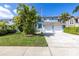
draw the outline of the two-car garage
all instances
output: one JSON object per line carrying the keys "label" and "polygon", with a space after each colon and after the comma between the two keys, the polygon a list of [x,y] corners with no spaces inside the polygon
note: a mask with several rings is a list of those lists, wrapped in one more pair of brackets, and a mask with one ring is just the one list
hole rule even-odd
{"label": "two-car garage", "polygon": [[45,22],[44,25],[44,31],[42,32],[47,33],[55,33],[57,31],[63,31],[63,25],[59,22]]}

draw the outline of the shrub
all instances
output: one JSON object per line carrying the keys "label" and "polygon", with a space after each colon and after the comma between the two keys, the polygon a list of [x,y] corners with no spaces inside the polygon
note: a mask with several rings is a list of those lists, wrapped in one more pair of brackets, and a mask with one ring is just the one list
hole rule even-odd
{"label": "shrub", "polygon": [[7,30],[0,30],[0,35],[4,35],[7,34]]}
{"label": "shrub", "polygon": [[64,30],[65,33],[75,34],[79,34],[79,27],[65,27]]}
{"label": "shrub", "polygon": [[16,33],[16,30],[7,30],[7,34],[9,34]]}
{"label": "shrub", "polygon": [[0,30],[0,35],[12,34],[17,32],[15,31],[17,30]]}
{"label": "shrub", "polygon": [[7,25],[3,27],[0,29],[0,36],[3,35],[9,34],[16,33],[16,29],[14,25]]}

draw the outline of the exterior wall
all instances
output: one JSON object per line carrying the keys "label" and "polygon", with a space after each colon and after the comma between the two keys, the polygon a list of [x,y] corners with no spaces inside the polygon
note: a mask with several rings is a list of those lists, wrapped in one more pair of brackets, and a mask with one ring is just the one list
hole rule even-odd
{"label": "exterior wall", "polygon": [[78,22],[79,24],[79,20],[78,18]]}
{"label": "exterior wall", "polygon": [[[45,23],[47,23],[48,22],[49,24],[52,23],[53,20],[52,19],[51,17],[49,18],[47,17],[46,19],[45,17],[41,18],[41,21],[38,22],[36,28],[38,32],[44,32],[46,30],[46,28],[45,28]],[[39,24],[42,24],[42,27],[41,28],[39,28]],[[47,27],[50,27],[46,25]],[[50,26],[51,27],[51,26]],[[48,28],[47,29],[48,29]]]}
{"label": "exterior wall", "polygon": [[75,18],[73,18],[69,19],[68,21],[66,21],[65,25],[67,26],[65,27],[70,27],[75,25],[76,23],[74,19]]}
{"label": "exterior wall", "polygon": [[78,20],[77,18],[78,22],[77,24],[75,18],[72,18],[68,20],[68,22],[67,20],[65,24],[67,28],[68,27],[72,27],[74,26],[78,27],[79,25],[79,18]]}
{"label": "exterior wall", "polygon": [[[52,32],[53,32],[54,28],[53,30],[54,26],[54,24],[52,23],[58,22],[58,19],[54,17],[47,17],[45,19],[45,17],[40,19],[42,20],[37,23],[37,27],[36,27],[38,32],[49,32],[47,31]],[[40,28],[39,29],[39,24],[42,24],[42,27]],[[42,22],[41,23],[41,21],[42,21]]]}
{"label": "exterior wall", "polygon": [[6,24],[7,25],[13,25],[14,23],[12,19],[1,19],[0,21],[4,21]]}

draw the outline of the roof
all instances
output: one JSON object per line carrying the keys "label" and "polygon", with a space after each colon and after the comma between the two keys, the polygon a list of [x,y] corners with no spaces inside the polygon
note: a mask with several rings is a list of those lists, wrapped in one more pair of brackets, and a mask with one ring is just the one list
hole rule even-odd
{"label": "roof", "polygon": [[58,18],[60,16],[41,16],[41,18]]}
{"label": "roof", "polygon": [[64,23],[58,22],[44,22],[44,25],[47,26],[53,25],[56,26],[64,25]]}
{"label": "roof", "polygon": [[[55,18],[60,19],[61,16],[41,16],[41,18]],[[69,16],[69,18],[73,18],[78,19],[79,17],[79,16]]]}

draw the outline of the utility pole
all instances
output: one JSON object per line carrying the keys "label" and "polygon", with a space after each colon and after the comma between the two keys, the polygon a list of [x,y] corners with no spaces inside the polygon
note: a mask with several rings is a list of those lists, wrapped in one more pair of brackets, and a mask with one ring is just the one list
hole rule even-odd
{"label": "utility pole", "polygon": [[[43,17],[42,14],[42,6],[40,9],[41,13],[41,18],[42,22],[44,19],[42,17]],[[44,32],[44,23],[42,23],[42,32]]]}
{"label": "utility pole", "polygon": [[40,8],[41,10],[41,18],[42,16],[42,8]]}

